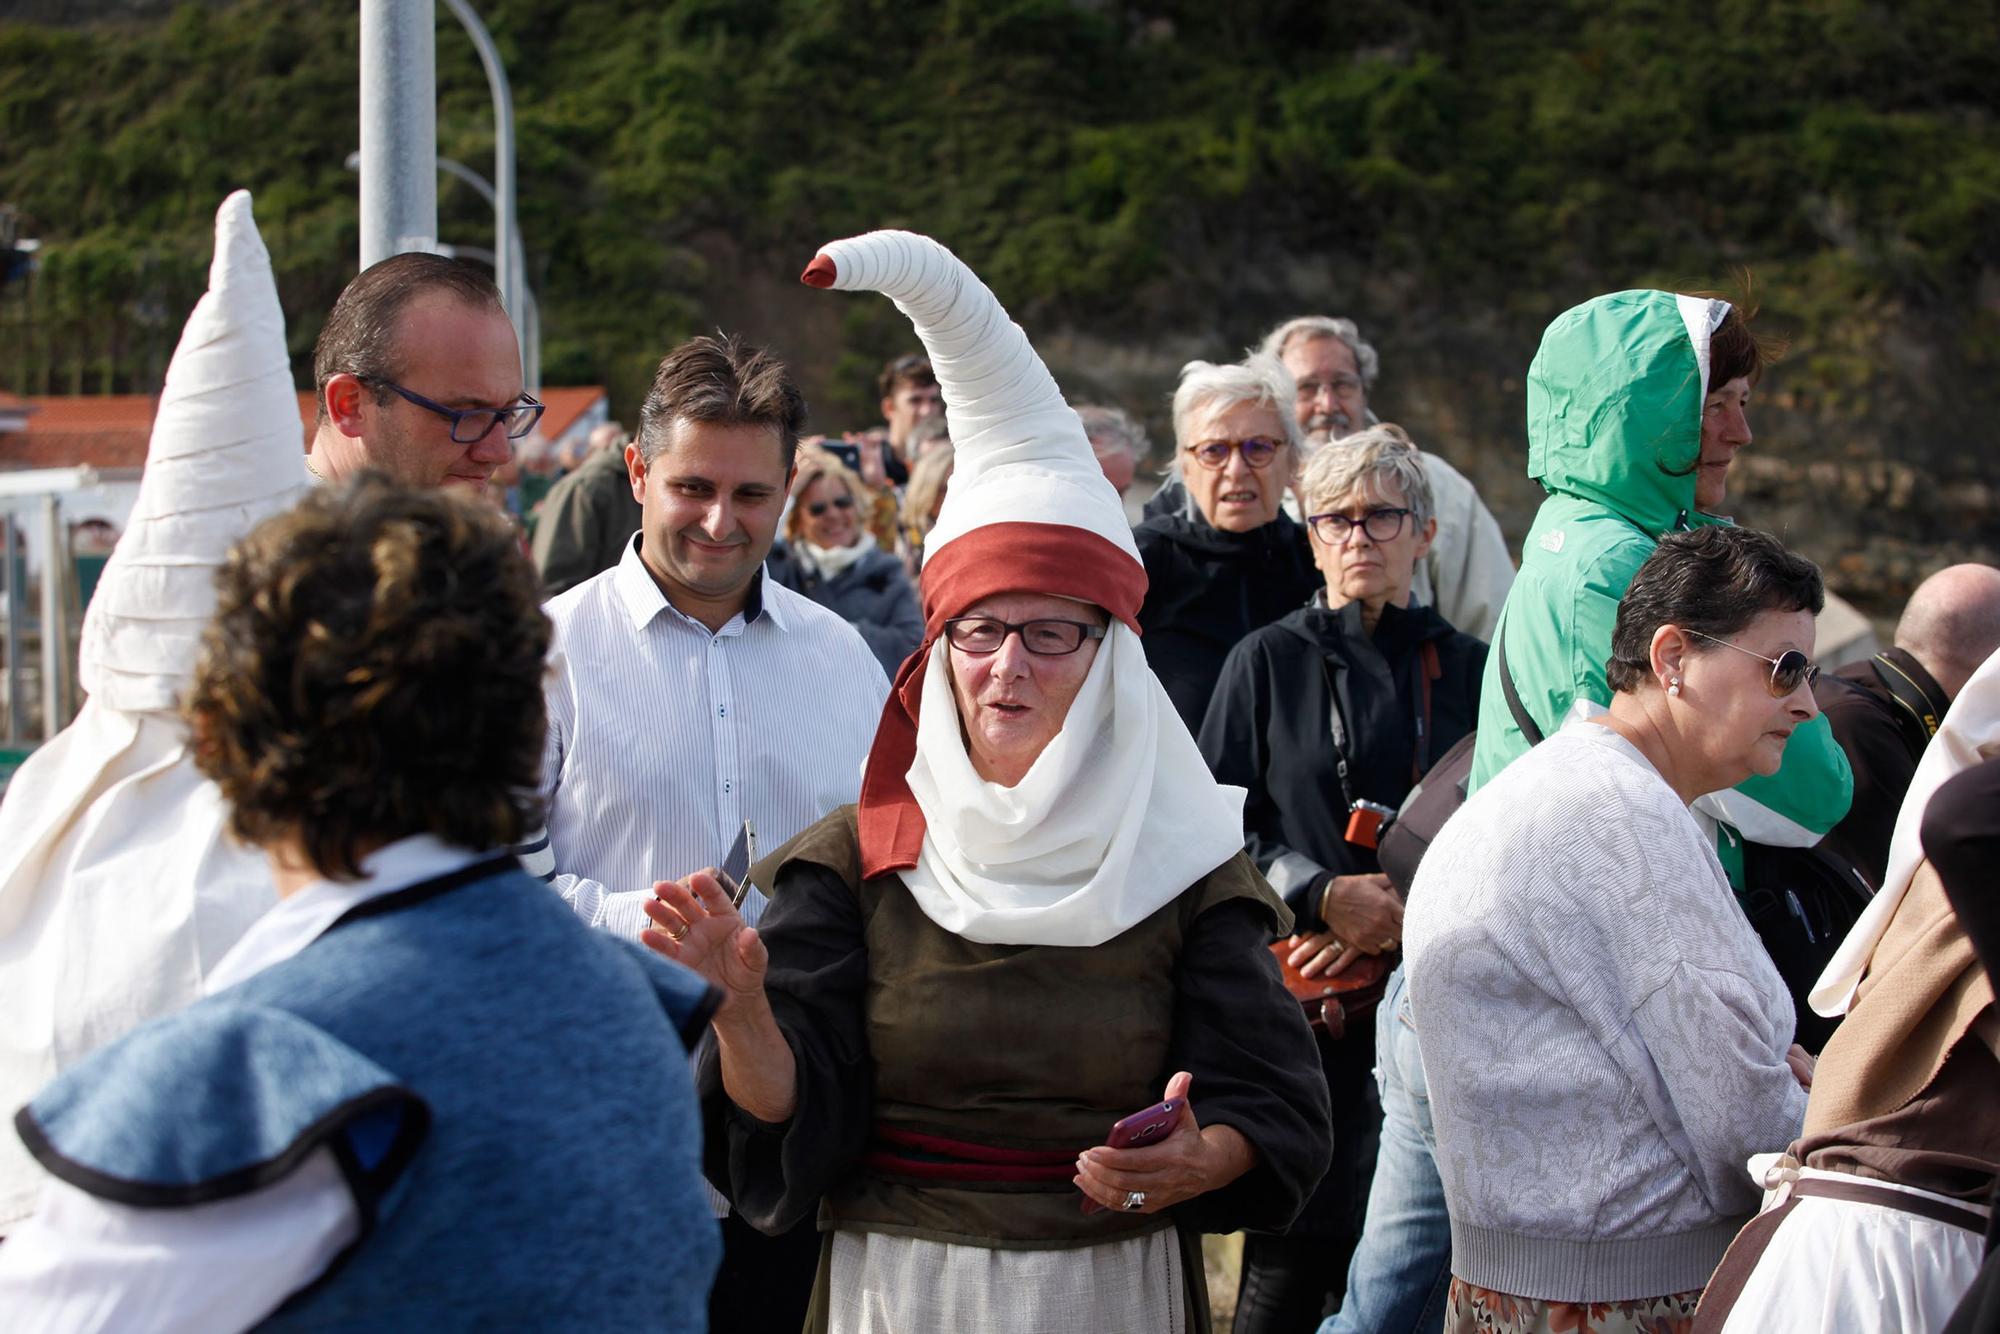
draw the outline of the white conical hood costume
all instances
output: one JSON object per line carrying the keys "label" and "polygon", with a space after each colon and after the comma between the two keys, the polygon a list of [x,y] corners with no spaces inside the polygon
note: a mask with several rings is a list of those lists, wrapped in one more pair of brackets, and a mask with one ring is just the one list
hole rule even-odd
{"label": "white conical hood costume", "polygon": [[1846,1015],[1888,926],[1926,858],[1919,839],[1922,818],[1932,796],[1949,778],[2000,754],[2000,655],[1997,651],[1978,668],[1955,697],[1918,764],[1899,811],[1881,887],[1843,941],[1807,998],[1815,1011],[1827,1017]]}
{"label": "white conical hood costume", "polygon": [[[219,208],[209,290],[191,314],[169,369],[135,509],[97,587],[83,627],[79,676],[90,696],[76,720],[20,767],[0,810],[0,1097],[11,1112],[58,1072],[139,1023],[195,1000],[207,971],[276,897],[262,856],[226,836],[227,809],[218,790],[196,773],[176,704],[194,669],[199,636],[215,607],[214,574],[230,545],[262,519],[293,504],[307,485],[298,412],[276,285],[246,192],[238,191]],[[32,1210],[41,1175],[12,1134],[0,1136],[0,1233]]]}
{"label": "white conical hood costume", "polygon": [[[1100,470],[1079,420],[1023,333],[975,275],[937,241],[903,232],[878,232],[824,246],[803,277],[810,286],[882,291],[910,318],[929,354],[950,418],[956,463],[938,520],[927,539],[921,582],[925,640],[899,670],[870,754],[858,814],[863,874],[899,873],[922,909],[936,924],[979,943],[1095,946],[1142,920],[1243,849],[1242,789],[1218,785],[1143,655],[1137,619],[1147,580],[1118,496]],[[979,778],[965,749],[951,688],[943,622],[1003,592],[1074,598],[1106,609],[1113,621],[1061,729],[1017,786],[1006,788]]]}

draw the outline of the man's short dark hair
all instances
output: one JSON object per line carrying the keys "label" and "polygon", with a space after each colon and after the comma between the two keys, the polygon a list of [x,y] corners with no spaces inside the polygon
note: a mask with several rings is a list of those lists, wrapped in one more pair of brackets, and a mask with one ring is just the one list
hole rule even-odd
{"label": "man's short dark hair", "polygon": [[930,387],[938,384],[929,359],[921,354],[905,354],[886,363],[878,377],[878,398],[891,398],[900,389],[907,387]]}
{"label": "man's short dark hair", "polygon": [[1651,673],[1651,645],[1660,626],[1670,624],[1724,641],[1743,631],[1757,616],[1768,611],[1806,611],[1817,616],[1824,606],[1824,586],[1819,568],[1766,533],[1727,525],[1705,525],[1692,531],[1672,533],[1662,538],[1635,575],[1619,605],[1606,672],[1607,682],[1613,691],[1629,692]]}
{"label": "man's short dark hair", "polygon": [[791,470],[807,410],[806,402],[782,362],[763,348],[748,344],[731,335],[716,337],[703,335],[690,339],[674,349],[660,363],[641,409],[638,442],[642,458],[650,465],[667,446],[675,421],[735,426],[763,426],[778,432],[784,469]]}
{"label": "man's short dark hair", "polygon": [[431,253],[407,252],[382,260],[362,271],[343,290],[328,315],[315,346],[314,373],[319,400],[316,422],[323,424],[327,418],[324,390],[333,375],[347,373],[369,382],[379,404],[387,401],[391,393],[378,382],[400,378],[401,368],[395,337],[404,309],[415,299],[431,292],[447,292],[467,306],[505,313],[498,287],[483,270],[460,261]]}
{"label": "man's short dark hair", "polygon": [[216,782],[230,803],[232,832],[260,848],[296,835],[314,869],[327,878],[354,878],[369,845],[425,833],[474,849],[514,845],[540,821],[539,783],[546,720],[542,679],[552,627],[540,608],[541,585],[512,528],[489,505],[436,490],[400,488],[381,473],[367,470],[347,484],[317,488],[296,508],[267,520],[233,548],[218,575],[218,614],[207,629],[186,706],[199,771]]}

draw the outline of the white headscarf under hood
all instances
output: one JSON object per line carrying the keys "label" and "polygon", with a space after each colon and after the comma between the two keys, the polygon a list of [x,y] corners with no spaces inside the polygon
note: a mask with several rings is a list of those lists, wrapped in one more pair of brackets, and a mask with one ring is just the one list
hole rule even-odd
{"label": "white headscarf under hood", "polygon": [[[921,908],[937,925],[982,943],[1088,946],[1108,940],[1150,915],[1242,849],[1242,789],[1218,785],[1143,655],[1136,618],[1147,581],[1118,496],[1101,472],[1078,419],[1022,332],[977,277],[938,242],[906,232],[879,232],[826,245],[804,275],[810,285],[884,292],[909,316],[928,352],[951,420],[956,459],[953,480],[926,544],[922,583],[925,641],[898,672],[864,775],[859,817],[863,874],[899,873]],[[1106,609],[1113,621],[1061,729],[1019,783],[1009,789],[979,778],[966,751],[952,694],[943,623],[984,599],[1005,592],[1068,597]]]}
{"label": "white headscarf under hood", "polygon": [[[184,726],[174,711],[194,669],[199,637],[215,607],[214,573],[230,546],[260,520],[292,504],[307,485],[299,417],[276,286],[246,192],[238,191],[219,207],[209,290],[193,311],[169,369],[134,512],[98,584],[83,626],[80,677],[90,696],[76,720],[21,766],[0,809],[0,1099],[8,1108],[24,1103],[45,1081],[128,1029],[196,999],[207,971],[276,897],[262,856],[228,839],[226,802],[193,767]],[[13,1135],[0,1136],[0,1232],[31,1211],[41,1175]]]}

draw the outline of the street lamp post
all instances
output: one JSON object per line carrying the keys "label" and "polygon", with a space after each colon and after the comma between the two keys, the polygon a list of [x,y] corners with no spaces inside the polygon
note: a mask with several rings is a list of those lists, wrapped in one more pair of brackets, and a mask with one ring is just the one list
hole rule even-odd
{"label": "street lamp post", "polygon": [[494,198],[496,221],[496,279],[508,312],[517,322],[517,336],[523,339],[524,362],[526,355],[521,294],[524,282],[518,263],[515,168],[516,164],[511,89],[497,48],[488,31],[467,0],[445,0],[448,6],[474,41],[485,71],[493,102],[495,135]]}
{"label": "street lamp post", "polygon": [[435,170],[432,165],[436,157],[434,21],[433,0],[360,0],[360,266],[364,268],[404,251],[430,249],[437,229]]}

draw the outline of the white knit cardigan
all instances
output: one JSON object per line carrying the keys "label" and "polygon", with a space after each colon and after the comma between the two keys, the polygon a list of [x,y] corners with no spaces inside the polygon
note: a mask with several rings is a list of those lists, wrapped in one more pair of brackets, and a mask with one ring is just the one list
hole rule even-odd
{"label": "white knit cardigan", "polygon": [[1745,1163],[1750,1154],[1781,1149],[1800,1132],[1806,1097],[1785,1063],[1795,1023],[1791,1000],[1690,812],[1638,750],[1604,726],[1574,720],[1479,791],[1440,832],[1413,886],[1404,929],[1410,988],[1437,1136],[1437,1157],[1453,1225],[1452,1273],[1471,1283],[1517,1296],[1574,1302],[1650,1298],[1704,1287],[1730,1240],[1758,1203]]}

